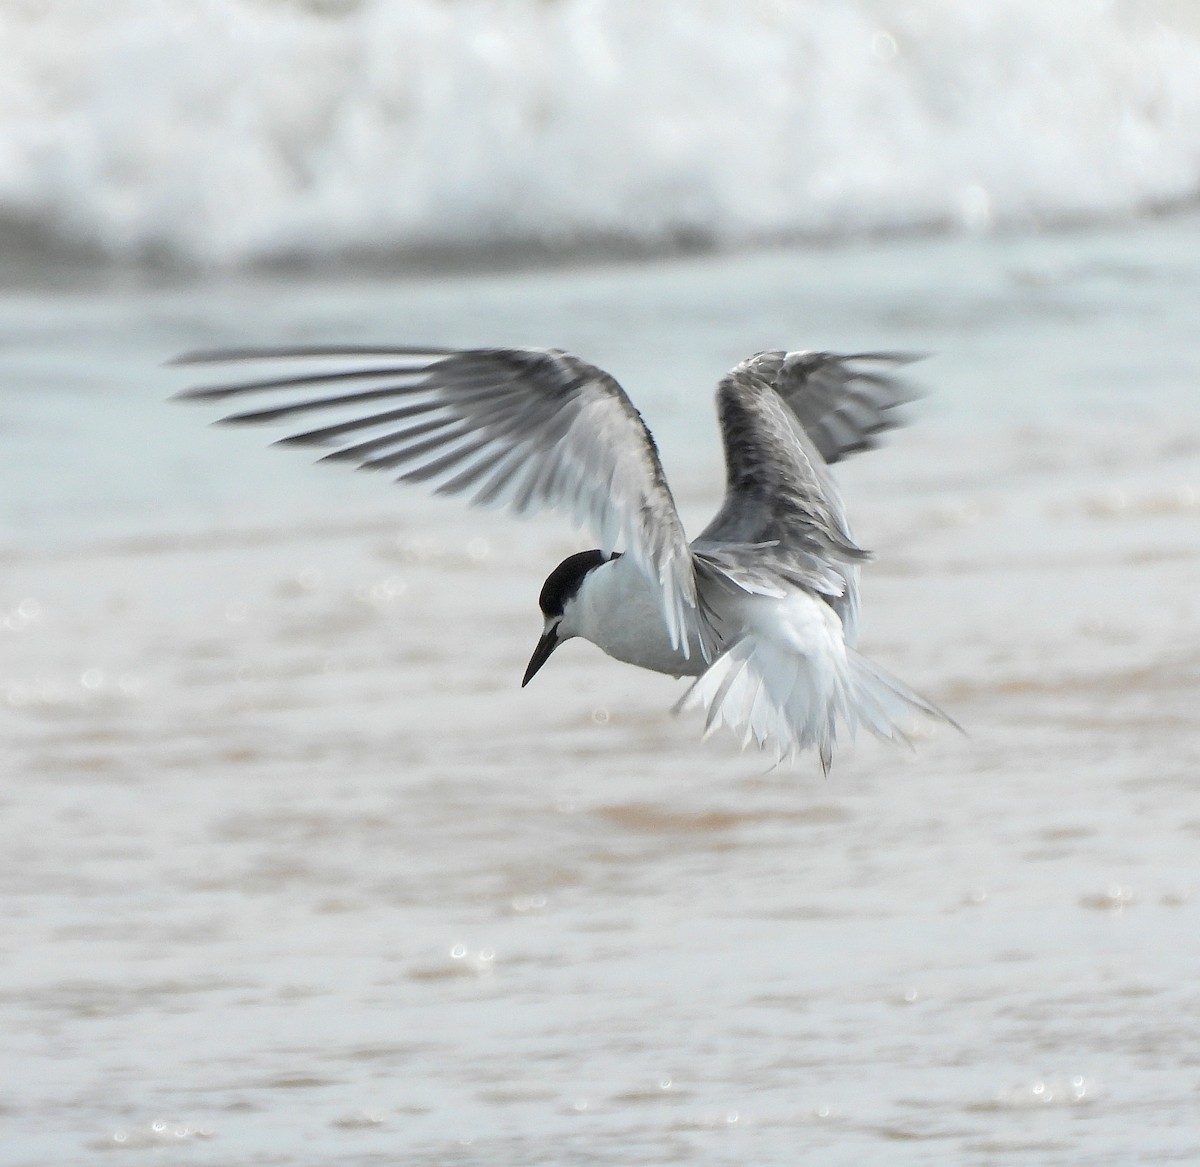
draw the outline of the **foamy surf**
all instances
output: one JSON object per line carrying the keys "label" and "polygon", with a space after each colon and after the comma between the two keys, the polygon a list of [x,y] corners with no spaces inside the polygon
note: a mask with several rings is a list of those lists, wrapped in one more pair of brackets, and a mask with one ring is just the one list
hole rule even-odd
{"label": "foamy surf", "polygon": [[723,245],[848,232],[1039,223],[1124,214],[1194,198],[1200,182],[1200,43],[1194,11],[1184,3],[1009,2],[975,6],[923,0],[897,7],[872,3],[710,4],[514,0],[488,5],[415,0],[405,3],[108,0],[49,8],[8,5],[0,18],[7,49],[0,127],[0,225],[36,248],[65,243],[118,258],[165,257],[210,265],[351,253],[595,244],[657,248],[687,240]]}

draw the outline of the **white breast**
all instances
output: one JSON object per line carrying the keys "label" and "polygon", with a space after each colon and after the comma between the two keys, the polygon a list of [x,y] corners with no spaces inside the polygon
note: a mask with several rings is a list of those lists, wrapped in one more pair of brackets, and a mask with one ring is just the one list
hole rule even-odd
{"label": "white breast", "polygon": [[592,642],[613,658],[654,671],[676,676],[699,676],[706,664],[697,652],[689,660],[671,645],[663,614],[661,594],[643,575],[627,555],[605,563],[587,575],[564,617],[562,632],[568,635],[578,635]]}

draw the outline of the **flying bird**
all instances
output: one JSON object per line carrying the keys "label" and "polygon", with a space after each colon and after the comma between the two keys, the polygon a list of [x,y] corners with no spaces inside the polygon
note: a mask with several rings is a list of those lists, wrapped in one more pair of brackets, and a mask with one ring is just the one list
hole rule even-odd
{"label": "flying bird", "polygon": [[854,542],[830,466],[848,455],[873,447],[915,394],[895,373],[913,354],[762,351],[741,362],[718,382],[717,405],[726,465],[726,494],[718,513],[696,539],[688,542],[649,430],[624,390],[610,374],[560,349],[474,349],[374,346],[333,346],[214,350],[184,354],[173,364],[256,366],[285,361],[289,372],[188,389],[176,396],[200,403],[259,398],[257,406],[220,419],[230,425],[306,420],[279,444],[328,449],[322,460],[352,464],[520,514],[554,508],[591,527],[601,546],[566,557],[546,578],[539,599],[544,626],[521,683],[526,686],[564,641],[582,636],[619,661],[677,677],[696,678],[675,709],[703,708],[707,732],[724,725],[785,760],[813,746],[828,773],[840,727],[904,743],[915,719],[953,722],[944,712],[858,653],[859,565],[870,556]]}

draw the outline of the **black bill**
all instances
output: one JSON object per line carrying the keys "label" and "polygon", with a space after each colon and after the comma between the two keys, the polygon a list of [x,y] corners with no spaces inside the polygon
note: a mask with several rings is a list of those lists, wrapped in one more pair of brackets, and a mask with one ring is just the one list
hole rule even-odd
{"label": "black bill", "polygon": [[547,630],[539,640],[531,657],[523,679],[520,687],[525,687],[550,657],[559,642],[556,624]]}

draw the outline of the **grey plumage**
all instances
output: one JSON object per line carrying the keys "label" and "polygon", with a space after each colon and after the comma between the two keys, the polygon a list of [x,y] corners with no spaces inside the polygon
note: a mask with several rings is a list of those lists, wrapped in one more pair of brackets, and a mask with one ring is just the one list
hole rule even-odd
{"label": "grey plumage", "polygon": [[777,350],[759,353],[742,362],[720,381],[717,397],[726,464],[727,486],[721,509],[692,545],[695,551],[735,558],[746,572],[772,574],[825,596],[843,620],[848,644],[857,640],[858,563],[870,556],[853,541],[838,489],[826,466],[847,456],[874,447],[880,432],[900,424],[899,406],[914,399],[917,393],[905,382],[878,369],[911,362],[916,355],[892,353],[839,354]]}
{"label": "grey plumage", "polygon": [[922,359],[924,354],[903,352],[868,352],[844,355],[817,351],[789,352],[776,350],[757,353],[742,365],[770,384],[790,407],[826,464],[832,465],[851,454],[877,447],[881,433],[904,423],[899,407],[914,400],[918,394],[909,383],[893,374],[892,369]]}

